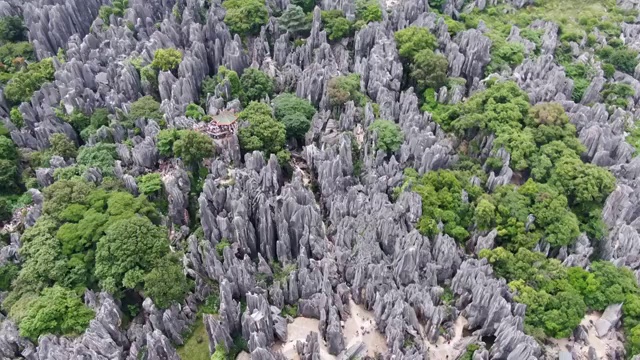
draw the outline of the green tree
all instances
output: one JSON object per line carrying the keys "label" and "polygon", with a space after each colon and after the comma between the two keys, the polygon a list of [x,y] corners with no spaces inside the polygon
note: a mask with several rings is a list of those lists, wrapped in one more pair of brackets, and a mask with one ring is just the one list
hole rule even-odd
{"label": "green tree", "polygon": [[391,154],[398,151],[403,142],[403,135],[399,126],[394,122],[387,120],[377,119],[369,127],[369,131],[376,134],[376,150],[381,150]]}
{"label": "green tree", "polygon": [[282,28],[294,34],[301,34],[305,33],[309,31],[311,27],[311,19],[304,13],[303,9],[299,6],[290,4],[280,17],[278,20],[278,22]]}
{"label": "green tree", "polygon": [[156,194],[160,192],[163,188],[163,183],[161,177],[159,173],[151,173],[138,177],[137,180],[138,190],[143,194],[148,196],[149,195]]}
{"label": "green tree", "polygon": [[592,203],[601,204],[606,198],[615,188],[615,179],[609,171],[592,164],[585,164],[580,159],[572,158],[562,158],[556,165],[549,182],[566,194],[572,207]]}
{"label": "green tree", "polygon": [[17,107],[13,107],[10,111],[10,119],[13,124],[19,129],[23,127],[24,126],[24,122],[22,114]]}
{"label": "green tree", "polygon": [[178,139],[173,144],[173,152],[175,156],[179,157],[187,164],[197,168],[199,163],[205,158],[213,157],[215,149],[211,138],[207,135],[191,130],[182,130],[178,132]]}
{"label": "green tree", "polygon": [[136,102],[131,103],[130,110],[128,114],[128,118],[132,121],[142,118],[150,119],[158,121],[163,119],[163,113],[160,109],[160,104],[153,97],[149,96],[144,96],[135,101]]}
{"label": "green tree", "polygon": [[640,324],[631,329],[628,333],[626,337],[626,346],[625,346],[627,353],[633,356],[634,355],[640,354]]}
{"label": "green tree", "polygon": [[173,155],[173,146],[175,142],[179,139],[179,132],[175,129],[166,129],[160,131],[157,136],[157,140],[156,142],[158,150],[161,155],[169,157]]}
{"label": "green tree", "polygon": [[4,97],[12,104],[20,104],[18,103],[29,101],[33,93],[37,90],[39,90],[42,85],[48,82],[53,81],[55,69],[51,57],[38,62],[29,64],[26,69],[17,72],[4,88]]}
{"label": "green tree", "polygon": [[196,104],[192,103],[188,105],[185,111],[185,116],[188,117],[192,118],[198,121],[203,121],[208,118],[207,117],[206,113],[203,108]]}
{"label": "green tree", "polygon": [[151,271],[144,276],[144,294],[152,299],[157,306],[161,308],[167,308],[173,304],[181,302],[186,294],[190,290],[190,285],[185,276],[179,258],[175,256],[166,256]]}
{"label": "green tree", "polygon": [[414,57],[420,52],[424,50],[435,50],[437,43],[436,37],[426,28],[414,26],[411,26],[395,32],[395,39],[400,56],[409,61],[413,61]]}
{"label": "green tree", "polygon": [[326,11],[322,11],[321,15],[322,22],[325,30],[330,41],[335,41],[350,36],[352,32],[352,24],[344,15],[342,11],[338,10],[330,10]]}
{"label": "green tree", "polygon": [[357,0],[356,3],[356,18],[366,23],[373,22],[377,22],[382,21],[382,10],[379,5],[377,1],[373,0]]}
{"label": "green tree", "polygon": [[138,289],[144,281],[144,274],[149,273],[169,251],[169,246],[166,229],[153,225],[148,218],[134,216],[114,222],[107,229],[104,236],[98,242],[96,252],[96,262],[95,275],[100,281],[102,288],[112,293],[118,293],[125,289]]}
{"label": "green tree", "polygon": [[232,32],[245,36],[246,35],[254,35],[258,33],[263,25],[267,24],[269,17],[268,10],[264,2],[257,0],[227,0],[222,3],[222,5],[226,10],[224,21]]}
{"label": "green tree", "polygon": [[294,139],[302,140],[309,129],[311,124],[309,120],[301,113],[293,113],[295,114],[288,115],[283,118],[281,122],[285,125],[286,133],[287,138]]}
{"label": "green tree", "polygon": [[416,83],[420,92],[423,92],[425,89],[430,88],[438,89],[446,84],[447,75],[448,61],[444,55],[436,54],[431,50],[425,49],[416,54],[410,68],[410,76]]}
{"label": "green tree", "polygon": [[279,95],[273,100],[274,112],[274,116],[281,122],[285,117],[299,113],[303,115],[306,119],[311,120],[317,111],[309,101],[302,99],[291,93],[284,93]]}
{"label": "green tree", "polygon": [[351,74],[347,76],[338,76],[329,80],[328,85],[328,89],[327,91],[331,105],[336,106],[341,106],[349,101],[353,101],[358,105],[364,105],[366,98],[360,91],[360,78],[358,74]]}
{"label": "green tree", "polygon": [[41,296],[32,302],[25,316],[20,323],[20,335],[36,340],[41,335],[47,334],[62,335],[77,335],[82,333],[94,316],[94,312],[83,304],[78,295],[74,292],[59,286],[43,289]]}
{"label": "green tree", "polygon": [[625,73],[633,75],[636,67],[639,61],[638,58],[638,52],[634,50],[624,47],[625,48],[616,49],[611,51],[610,55],[606,56],[605,59],[610,63],[618,70]]}
{"label": "green tree", "polygon": [[92,125],[95,129],[99,129],[103,126],[108,126],[109,124],[109,117],[108,119],[109,111],[105,108],[98,108],[96,109],[95,109],[89,120],[91,127]]}
{"label": "green tree", "polygon": [[243,100],[245,104],[251,101],[258,101],[272,95],[274,90],[274,83],[273,79],[263,72],[254,68],[249,68],[244,71],[240,79],[241,84],[245,96]]}
{"label": "green tree", "polygon": [[524,44],[513,42],[498,42],[492,46],[491,53],[491,60],[484,72],[488,74],[494,73],[498,73],[504,70],[510,69],[520,64],[524,59]]}
{"label": "green tree", "polygon": [[26,29],[21,18],[17,16],[6,16],[1,18],[0,19],[0,39],[3,43],[12,42],[27,41],[26,33]]}
{"label": "green tree", "polygon": [[167,48],[165,49],[159,49],[155,51],[154,56],[153,62],[151,64],[152,67],[158,70],[167,71],[172,71],[177,69],[180,64],[182,60],[183,55],[181,51],[177,49],[173,48]]}
{"label": "green tree", "polygon": [[52,135],[49,139],[51,146],[52,154],[60,156],[64,158],[75,158],[77,154],[76,144],[71,140],[64,134],[57,133]]}
{"label": "green tree", "polygon": [[495,220],[495,208],[494,204],[490,201],[486,199],[481,199],[478,203],[475,209],[474,215],[475,221],[479,228],[483,230],[491,229],[493,223]]}
{"label": "green tree", "polygon": [[0,137],[0,192],[14,192],[18,187],[18,159],[19,159],[17,150],[13,141],[6,137]]}
{"label": "green tree", "polygon": [[78,164],[99,169],[104,176],[112,176],[114,169],[113,170],[114,163],[117,158],[117,155],[114,144],[99,143],[93,146],[84,146],[79,149],[77,160]]}
{"label": "green tree", "polygon": [[315,6],[316,6],[315,0],[291,0],[291,4],[301,7],[304,11],[305,12],[311,12],[313,11]]}
{"label": "green tree", "polygon": [[17,276],[19,272],[19,267],[12,263],[8,263],[0,267],[0,290],[5,291],[9,291],[11,287],[11,284]]}
{"label": "green tree", "polygon": [[218,85],[227,82],[229,83],[231,92],[228,94],[220,94],[226,100],[240,99],[244,97],[243,88],[240,81],[240,78],[236,72],[223,66],[219,66],[217,73],[214,77],[207,77],[203,82],[201,90],[201,104],[206,107],[206,100],[209,95],[215,94],[215,90]]}
{"label": "green tree", "polygon": [[247,108],[239,114],[239,120],[246,122],[247,126],[241,126],[238,132],[238,136],[241,147],[245,152],[249,152],[257,150],[263,151],[267,154],[275,154],[282,150],[286,139],[286,132],[284,124],[275,120],[271,114],[271,110],[266,104],[251,102]]}

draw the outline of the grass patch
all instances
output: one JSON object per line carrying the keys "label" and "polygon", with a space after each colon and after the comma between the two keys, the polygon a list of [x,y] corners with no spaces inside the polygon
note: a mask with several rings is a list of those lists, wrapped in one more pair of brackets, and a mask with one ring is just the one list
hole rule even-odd
{"label": "grass patch", "polygon": [[188,360],[210,360],[208,338],[203,321],[201,316],[198,316],[192,332],[188,337],[184,345],[177,348],[177,353],[181,359]]}

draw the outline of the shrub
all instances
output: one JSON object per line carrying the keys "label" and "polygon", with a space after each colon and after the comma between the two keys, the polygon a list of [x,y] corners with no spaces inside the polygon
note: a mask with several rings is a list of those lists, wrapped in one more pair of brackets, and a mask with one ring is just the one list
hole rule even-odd
{"label": "shrub", "polygon": [[269,17],[268,10],[263,1],[259,0],[227,0],[222,3],[222,5],[226,10],[224,21],[232,32],[245,36],[246,35],[253,35],[258,33],[263,25],[267,24]]}
{"label": "shrub", "polygon": [[51,146],[51,150],[54,155],[60,156],[64,158],[75,158],[77,154],[76,144],[71,140],[64,134],[57,133],[52,135],[49,139]]}
{"label": "shrub", "polygon": [[131,104],[130,109],[128,116],[131,122],[141,118],[151,119],[157,121],[163,120],[163,113],[160,109],[160,104],[153,97],[149,96],[145,96],[140,98]]}
{"label": "shrub", "polygon": [[364,105],[366,98],[360,91],[360,78],[358,74],[351,74],[347,76],[338,76],[329,80],[328,85],[328,94],[330,102],[332,106],[341,106],[349,101],[353,101],[360,106]]}
{"label": "shrub", "polygon": [[271,110],[267,105],[255,102],[251,102],[247,108],[239,114],[239,120],[246,121],[247,126],[241,126],[238,132],[238,136],[241,147],[245,152],[249,152],[257,150],[265,152],[267,154],[276,154],[283,149],[286,138],[286,132],[284,124],[275,120],[271,114]]}
{"label": "shrub", "polygon": [[249,68],[244,71],[240,79],[240,81],[244,94],[244,103],[247,103],[251,101],[258,101],[272,95],[274,90],[274,83],[273,79],[263,72],[254,68]]}
{"label": "shrub", "polygon": [[151,64],[152,67],[158,70],[167,71],[171,71],[177,69],[182,60],[183,55],[181,51],[177,49],[173,48],[169,48],[165,49],[159,49],[155,51],[154,56],[153,62]]}
{"label": "shrub", "polygon": [[403,135],[399,126],[394,122],[387,120],[380,120],[380,119],[373,122],[369,127],[369,131],[376,134],[376,150],[381,150],[390,153],[396,152],[402,144],[403,140]]}
{"label": "shrub", "polygon": [[285,127],[286,131],[287,138],[298,139],[304,139],[305,134],[309,130],[310,126],[310,120],[306,118],[303,114],[299,113],[295,113],[286,116],[281,120]]}
{"label": "shrub", "polygon": [[78,164],[99,169],[103,176],[113,176],[113,168],[114,162],[117,158],[117,154],[115,149],[115,145],[111,144],[99,143],[92,147],[84,146],[79,149],[77,160]]}
{"label": "shrub", "polygon": [[26,33],[26,29],[21,18],[17,16],[5,16],[0,19],[0,41],[5,42],[16,42],[23,41],[27,40]]}
{"label": "shrub", "polygon": [[313,11],[315,6],[316,6],[315,0],[291,0],[291,4],[301,7],[304,11],[305,12],[311,12]]}
{"label": "shrub", "polygon": [[10,119],[13,124],[19,129],[23,127],[24,126],[24,122],[22,114],[17,107],[13,107],[10,112]]}
{"label": "shrub", "polygon": [[278,22],[285,30],[290,32],[294,34],[299,34],[304,33],[310,30],[311,26],[311,19],[304,13],[303,9],[299,6],[293,5],[289,5],[283,13],[278,20]]}
{"label": "shrub", "polygon": [[416,54],[410,68],[411,69],[410,76],[412,80],[416,82],[419,92],[422,92],[428,88],[438,89],[446,84],[447,76],[448,61],[444,55],[436,54],[432,51],[428,49],[425,49]]}
{"label": "shrub", "polygon": [[382,21],[382,10],[380,6],[376,0],[357,0],[356,3],[356,19],[363,21],[366,23],[373,22],[377,22]]}
{"label": "shrub", "polygon": [[163,183],[161,177],[159,173],[150,173],[139,177],[137,179],[138,190],[143,194],[148,196],[154,194],[159,193],[163,188]]}
{"label": "shrub", "polygon": [[434,35],[430,33],[428,29],[421,27],[411,26],[398,31],[394,35],[400,56],[410,61],[420,52],[427,49],[434,50],[437,45],[437,41]]}
{"label": "shrub", "polygon": [[487,74],[498,73],[506,69],[512,68],[520,64],[524,59],[524,47],[521,43],[511,42],[499,42],[492,47],[491,56],[492,57],[491,62],[487,65],[486,72]]}
{"label": "shrub", "polygon": [[20,335],[36,340],[41,335],[47,334],[62,335],[76,335],[82,333],[94,316],[94,312],[85,306],[78,295],[72,291],[59,286],[55,286],[43,290],[41,295],[31,303],[24,317],[20,323]]}
{"label": "shrub", "polygon": [[621,83],[609,83],[605,84],[601,93],[605,103],[610,106],[614,106],[622,108],[626,108],[628,105],[628,98],[634,95],[635,93],[634,89],[630,85]]}
{"label": "shrub", "polygon": [[352,24],[344,15],[341,10],[331,10],[327,11],[322,11],[322,22],[325,30],[328,36],[329,40],[334,41],[350,36],[352,32]]}
{"label": "shrub", "polygon": [[196,120],[199,121],[207,120],[207,116],[204,109],[198,105],[193,103],[192,103],[188,105],[185,112],[185,116]]}
{"label": "shrub", "polygon": [[44,84],[53,80],[55,71],[52,59],[48,58],[38,62],[29,64],[26,69],[17,72],[4,88],[4,96],[10,103],[14,104],[29,101],[34,91],[38,90]]}

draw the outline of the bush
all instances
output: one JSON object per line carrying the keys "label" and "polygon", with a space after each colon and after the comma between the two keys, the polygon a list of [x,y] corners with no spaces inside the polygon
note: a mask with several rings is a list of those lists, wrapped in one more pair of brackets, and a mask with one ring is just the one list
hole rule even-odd
{"label": "bush", "polygon": [[271,154],[276,154],[283,149],[286,138],[286,132],[284,124],[275,120],[271,114],[271,110],[267,105],[255,102],[251,102],[247,108],[239,114],[239,120],[246,122],[247,126],[240,126],[238,133],[240,144],[244,152],[251,152],[256,150],[265,152],[266,155]]}
{"label": "bush", "polygon": [[416,54],[410,68],[410,77],[416,82],[419,92],[422,92],[428,88],[438,89],[446,84],[447,76],[448,61],[444,55],[436,54],[432,51],[428,49],[425,49]]}
{"label": "bush", "polygon": [[309,130],[311,122],[303,114],[299,113],[295,113],[286,116],[281,120],[285,127],[286,131],[287,138],[294,139],[304,139],[305,134]]}
{"label": "bush", "polygon": [[148,196],[150,195],[159,193],[163,188],[163,183],[161,177],[159,173],[150,173],[139,177],[137,179],[138,190],[143,194]]}
{"label": "bush", "polygon": [[21,18],[17,16],[6,16],[1,18],[0,19],[0,41],[5,43],[14,42],[25,41],[27,40],[26,33],[26,29]]}
{"label": "bush", "polygon": [[202,121],[207,120],[209,119],[204,109],[198,105],[193,103],[192,103],[188,105],[185,111],[185,116],[194,119],[198,121]]}
{"label": "bush", "polygon": [[394,36],[399,53],[400,56],[410,61],[420,52],[427,49],[434,50],[437,45],[437,41],[434,35],[430,33],[428,29],[421,27],[411,26],[396,32]]}
{"label": "bush", "polygon": [[617,49],[612,49],[611,46],[600,51],[600,55],[606,62],[611,64],[618,70],[625,73],[632,75],[634,74],[635,69],[639,62],[638,57],[638,52],[634,50],[625,47]]}
{"label": "bush", "polygon": [[24,122],[22,114],[17,107],[13,107],[10,112],[10,119],[13,124],[19,129],[23,127],[24,126]]}
{"label": "bush", "polygon": [[291,0],[291,4],[301,7],[304,11],[305,12],[311,12],[313,11],[315,6],[316,6],[315,0]]}
{"label": "bush", "polygon": [[226,100],[241,99],[244,97],[243,89],[241,83],[240,78],[236,72],[228,69],[224,66],[220,66],[217,71],[217,74],[213,77],[207,77],[203,82],[201,90],[201,103],[203,107],[206,107],[206,102],[208,95],[215,94],[215,90],[218,85],[227,82],[229,83],[231,92],[228,94],[224,93],[220,95]]}
{"label": "bush", "polygon": [[254,68],[249,68],[244,71],[240,79],[240,81],[244,94],[243,102],[247,103],[251,101],[258,101],[263,99],[272,95],[274,90],[274,83],[273,79],[263,72]]}
{"label": "bush", "polygon": [[356,3],[356,19],[364,22],[365,23],[382,21],[382,10],[380,6],[376,0],[357,0]]}
{"label": "bush", "polygon": [[44,289],[41,295],[31,303],[24,317],[20,323],[20,335],[35,340],[41,335],[47,334],[62,335],[77,335],[82,333],[94,316],[94,311],[85,306],[78,295],[72,291],[56,285],[56,286]]}
{"label": "bush", "polygon": [[387,120],[380,120],[380,119],[373,122],[369,127],[369,131],[376,134],[376,150],[381,150],[391,154],[398,151],[403,142],[403,135],[399,126],[394,122]]}
{"label": "bush", "polygon": [[499,73],[503,71],[514,67],[520,64],[524,59],[524,47],[521,43],[511,42],[499,42],[493,45],[491,53],[491,61],[485,70],[486,74]]}
{"label": "bush", "polygon": [[78,153],[77,160],[78,164],[83,165],[89,168],[93,167],[99,169],[103,176],[111,176],[115,173],[113,167],[114,163],[117,158],[117,154],[115,149],[115,145],[111,144],[99,143],[91,147],[85,146],[81,147]]}
{"label": "bush", "polygon": [[[14,43],[10,42],[0,46],[0,62],[3,64],[6,71],[17,71],[20,67],[24,66],[24,61],[34,61],[35,59],[33,47],[30,43],[25,41]],[[8,76],[13,76],[9,73],[7,73]]]}
{"label": "bush", "polygon": [[630,85],[621,83],[606,83],[603,88],[601,94],[603,98],[605,103],[610,106],[619,107],[625,109],[628,105],[628,98],[635,95],[635,91]]}
{"label": "bush", "polygon": [[71,140],[64,134],[58,133],[52,135],[49,139],[51,146],[51,150],[53,155],[57,155],[67,159],[76,157],[77,151],[75,143]]}
{"label": "bush", "polygon": [[311,18],[306,15],[303,10],[300,6],[293,5],[289,5],[283,13],[278,20],[279,25],[284,29],[294,34],[301,34],[309,31],[311,27]]}
{"label": "bush", "polygon": [[53,80],[55,71],[52,59],[48,58],[38,62],[29,64],[26,69],[17,72],[4,88],[4,95],[6,99],[13,104],[29,101],[34,91],[39,90],[42,85]]}
{"label": "bush", "polygon": [[263,1],[259,0],[226,0],[221,5],[227,10],[224,19],[225,22],[232,32],[237,33],[243,36],[250,35],[254,35],[259,33],[262,26],[267,24],[269,17],[268,10]]}
{"label": "bush", "polygon": [[140,118],[144,118],[152,120],[159,121],[163,119],[163,113],[160,109],[160,104],[153,97],[149,96],[145,96],[140,98],[131,104],[129,114],[128,112],[128,117],[132,122]]}
{"label": "bush", "polygon": [[366,98],[360,91],[360,78],[358,74],[351,74],[347,76],[338,76],[329,80],[328,85],[328,94],[330,102],[332,106],[341,106],[350,101],[354,101],[355,105],[362,106],[365,104]]}
{"label": "bush", "polygon": [[287,136],[288,138],[303,139],[306,133],[310,129],[311,120],[316,111],[311,103],[292,94],[285,93],[280,95],[273,100],[275,118],[280,121],[285,125]]}
{"label": "bush", "polygon": [[328,11],[322,11],[322,21],[323,25],[328,37],[332,41],[336,41],[346,37],[350,36],[352,32],[352,24],[344,15],[341,10],[330,10]]}
{"label": "bush", "polygon": [[183,56],[181,51],[177,49],[173,48],[169,48],[165,49],[159,49],[155,51],[154,56],[153,62],[151,64],[152,67],[158,70],[167,71],[171,71],[177,69],[181,62]]}

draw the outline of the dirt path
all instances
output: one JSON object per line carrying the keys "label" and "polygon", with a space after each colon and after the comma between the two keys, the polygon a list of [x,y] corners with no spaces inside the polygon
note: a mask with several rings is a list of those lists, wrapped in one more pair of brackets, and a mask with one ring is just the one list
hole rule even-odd
{"label": "dirt path", "polygon": [[468,321],[464,317],[460,316],[456,320],[454,327],[455,331],[454,336],[451,340],[446,340],[444,337],[440,336],[436,344],[432,344],[425,340],[425,344],[428,348],[430,358],[435,359],[440,359],[444,360],[449,359],[454,360],[466,350],[467,341],[464,341],[463,336],[463,328],[467,325]]}
{"label": "dirt path", "polygon": [[[366,346],[368,355],[372,356],[376,353],[385,353],[387,350],[386,340],[376,329],[373,313],[356,304],[350,300],[349,304],[349,308],[351,315],[344,323],[343,328],[343,334],[345,338],[345,344],[347,349],[351,346],[363,341]],[[299,317],[287,326],[288,336],[286,343],[278,343],[273,346],[273,351],[281,351],[286,358],[295,360],[299,359],[295,346],[297,341],[305,341],[308,334],[312,332],[319,332],[319,321],[315,319]],[[320,353],[321,360],[332,360],[337,358],[328,353],[325,342],[319,335]]]}

